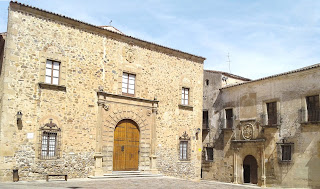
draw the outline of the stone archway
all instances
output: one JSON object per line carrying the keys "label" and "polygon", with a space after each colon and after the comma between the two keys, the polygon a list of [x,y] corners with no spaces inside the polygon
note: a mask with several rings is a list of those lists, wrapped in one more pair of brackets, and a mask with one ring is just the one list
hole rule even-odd
{"label": "stone archway", "polygon": [[248,155],[244,158],[243,163],[243,181],[244,183],[248,183],[257,184],[258,180],[258,167],[257,162],[255,157],[251,155]]}
{"label": "stone archway", "polygon": [[114,139],[113,162],[113,171],[133,171],[138,170],[139,162],[139,151],[140,133],[138,125],[133,121],[128,119],[127,119],[120,121],[117,125],[114,132]]}

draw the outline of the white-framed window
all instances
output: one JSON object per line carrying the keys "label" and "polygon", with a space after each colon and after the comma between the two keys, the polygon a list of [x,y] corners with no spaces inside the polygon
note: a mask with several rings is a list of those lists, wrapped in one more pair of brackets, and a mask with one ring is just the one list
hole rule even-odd
{"label": "white-framed window", "polygon": [[46,66],[45,83],[46,83],[50,84],[59,85],[60,68],[60,65],[61,63],[57,61],[47,60],[46,62]]}
{"label": "white-framed window", "polygon": [[126,73],[124,72],[122,76],[122,94],[132,96],[134,96],[135,92],[135,81],[136,75],[128,73]]}
{"label": "white-framed window", "polygon": [[182,105],[189,105],[189,88],[182,87],[182,91],[181,102]]}

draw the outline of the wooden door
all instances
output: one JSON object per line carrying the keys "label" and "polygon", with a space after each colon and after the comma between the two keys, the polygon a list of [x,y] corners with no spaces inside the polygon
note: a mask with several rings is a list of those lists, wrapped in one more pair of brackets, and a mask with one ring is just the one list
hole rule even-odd
{"label": "wooden door", "polygon": [[127,171],[138,170],[139,154],[139,131],[137,126],[133,121],[129,120],[124,120],[119,123],[115,129],[114,136],[114,141],[113,164],[113,170],[116,171]]}

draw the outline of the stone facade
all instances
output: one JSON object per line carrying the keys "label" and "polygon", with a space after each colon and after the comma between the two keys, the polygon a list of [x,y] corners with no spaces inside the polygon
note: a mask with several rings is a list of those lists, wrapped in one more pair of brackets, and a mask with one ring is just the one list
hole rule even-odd
{"label": "stone facade", "polygon": [[[212,179],[226,182],[241,183],[247,182],[256,183],[261,186],[304,187],[316,188],[320,186],[320,147],[320,136],[319,117],[318,106],[315,112],[315,119],[310,121],[312,112],[307,106],[307,97],[312,96],[319,99],[320,89],[319,84],[320,74],[320,64],[311,66],[290,72],[252,81],[242,81],[245,83],[239,84],[229,85],[222,87],[221,82],[211,82],[212,79],[219,81],[221,74],[215,72],[205,71],[204,82],[207,78],[212,85],[207,86],[204,83],[204,96],[208,98],[204,100],[204,107],[209,108],[209,131],[203,133],[203,143],[204,147],[213,147],[214,155],[213,161],[207,161],[204,159],[202,163],[202,177],[205,179]],[[271,117],[269,107],[272,102],[275,106],[276,112],[275,122],[270,124]],[[232,127],[228,128],[226,117],[226,109],[232,109]],[[251,174],[250,181],[246,181],[248,172]],[[284,145],[291,149],[290,151],[284,151]],[[246,162],[249,158],[253,159],[250,163]],[[250,172],[246,166],[251,166]],[[251,178],[253,174],[257,178]],[[286,159],[287,154],[290,158]]]}
{"label": "stone facade", "polygon": [[[1,104],[0,125],[0,181],[12,181],[13,169],[17,169],[21,180],[43,179],[46,173],[67,173],[70,178],[86,177],[90,175],[100,175],[113,171],[113,135],[115,128],[120,121],[128,119],[133,121],[138,125],[140,133],[139,149],[139,170],[187,178],[196,180],[200,178],[202,140],[198,130],[201,126],[203,64],[204,58],[168,48],[88,24],[22,4],[11,2],[9,9],[8,25],[3,52],[4,54],[0,79]],[[42,132],[39,128],[50,126],[59,130],[57,145],[57,159],[44,160],[40,158],[41,150]],[[45,84],[46,66],[46,60],[60,61],[59,85]],[[121,93],[123,72],[136,74],[134,96],[126,96]],[[188,161],[179,161],[179,138],[185,132],[190,136]],[[189,106],[181,105],[181,93],[182,87],[189,88]],[[23,114],[21,121],[17,119],[17,111]]]}

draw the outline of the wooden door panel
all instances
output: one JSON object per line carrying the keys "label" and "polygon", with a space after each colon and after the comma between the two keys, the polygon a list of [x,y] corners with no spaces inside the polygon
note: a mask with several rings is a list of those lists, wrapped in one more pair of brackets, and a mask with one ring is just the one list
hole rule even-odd
{"label": "wooden door panel", "polygon": [[114,149],[113,166],[113,170],[115,171],[134,170],[138,170],[139,154],[139,131],[137,127],[132,121],[126,120],[121,122],[120,123],[116,128],[114,134]]}

